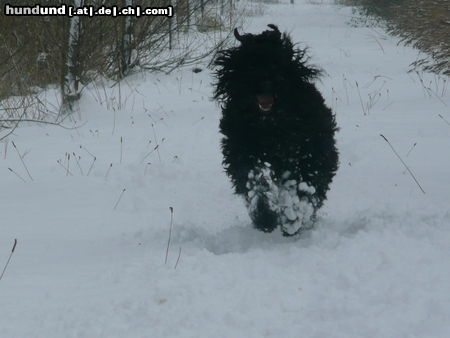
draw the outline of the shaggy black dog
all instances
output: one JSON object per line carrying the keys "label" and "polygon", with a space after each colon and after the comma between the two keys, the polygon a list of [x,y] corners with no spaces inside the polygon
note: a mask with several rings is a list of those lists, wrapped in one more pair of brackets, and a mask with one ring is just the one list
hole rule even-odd
{"label": "shaggy black dog", "polygon": [[279,226],[284,235],[293,235],[304,229],[312,226],[316,217],[316,212],[322,205],[330,184],[338,166],[338,153],[335,146],[334,134],[337,129],[334,115],[324,103],[324,99],[312,82],[320,75],[320,70],[306,64],[306,51],[295,47],[287,33],[281,34],[276,25],[268,25],[271,29],[258,35],[248,34],[240,35],[236,28],[234,34],[241,46],[220,51],[215,61],[217,82],[215,96],[222,104],[223,115],[220,124],[220,130],[223,135],[222,147],[226,172],[231,178],[236,193],[244,196],[248,207],[250,216],[256,228],[269,233]]}

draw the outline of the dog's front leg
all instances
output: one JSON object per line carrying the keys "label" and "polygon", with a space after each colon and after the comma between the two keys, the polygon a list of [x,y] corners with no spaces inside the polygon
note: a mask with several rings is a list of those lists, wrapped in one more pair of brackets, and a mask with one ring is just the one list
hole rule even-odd
{"label": "dog's front leg", "polygon": [[246,185],[247,191],[245,198],[249,213],[250,216],[256,228],[265,232],[272,232],[279,224],[279,189],[276,181],[275,176],[270,164],[266,162],[263,163],[259,161],[256,167],[249,171]]}
{"label": "dog's front leg", "polygon": [[302,230],[311,228],[316,220],[316,215],[317,207],[316,198],[314,197],[315,191],[314,187],[310,186],[303,182],[299,184],[296,180],[290,179],[283,182],[280,187],[279,197],[280,213],[280,222],[281,229],[284,235],[289,236],[295,235]]}

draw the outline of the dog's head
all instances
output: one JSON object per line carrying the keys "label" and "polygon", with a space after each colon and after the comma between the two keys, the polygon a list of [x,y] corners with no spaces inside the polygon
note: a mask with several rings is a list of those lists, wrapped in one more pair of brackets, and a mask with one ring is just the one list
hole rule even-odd
{"label": "dog's head", "polygon": [[[288,34],[280,32],[277,26],[271,24],[267,30],[258,35],[252,34],[240,34],[236,28],[233,35],[240,42],[240,46],[220,51],[215,61],[215,65],[219,67],[216,74],[218,80],[214,97],[222,101],[235,100],[252,104],[261,111],[266,112],[273,110],[281,100],[286,101],[284,98],[294,93],[302,83],[308,82],[320,73],[316,68],[304,65],[307,59],[305,50],[295,48]],[[289,97],[289,103],[296,99]]]}

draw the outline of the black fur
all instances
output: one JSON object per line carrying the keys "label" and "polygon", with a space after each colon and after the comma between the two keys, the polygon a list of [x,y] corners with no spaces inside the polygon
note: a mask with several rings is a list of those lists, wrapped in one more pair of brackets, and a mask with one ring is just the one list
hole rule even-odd
{"label": "black fur", "polygon": [[[275,25],[269,25],[270,29],[258,35],[248,34],[240,35],[235,29],[235,36],[240,42],[240,46],[220,51],[215,61],[217,83],[214,97],[222,103],[222,118],[220,122],[220,130],[224,137],[222,141],[223,161],[226,172],[232,180],[236,193],[244,196],[248,202],[249,184],[249,172],[257,170],[266,163],[271,169],[273,181],[280,187],[286,180],[296,180],[297,183],[304,182],[315,189],[314,193],[298,190],[298,197],[307,197],[314,208],[314,212],[321,207],[338,166],[338,153],[335,146],[334,134],[337,129],[334,115],[325,104],[322,96],[312,82],[321,74],[317,68],[307,65],[306,50],[296,48],[287,33],[281,34]],[[256,227],[264,231],[271,231],[277,226],[273,212],[269,211],[263,201],[259,201],[257,209],[250,212]]]}

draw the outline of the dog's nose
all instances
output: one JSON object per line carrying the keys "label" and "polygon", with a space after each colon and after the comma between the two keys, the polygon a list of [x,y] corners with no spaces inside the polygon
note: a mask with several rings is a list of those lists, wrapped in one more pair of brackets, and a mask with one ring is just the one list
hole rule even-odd
{"label": "dog's nose", "polygon": [[272,95],[274,94],[274,90],[273,85],[271,81],[264,81],[259,84],[257,92],[261,95]]}

